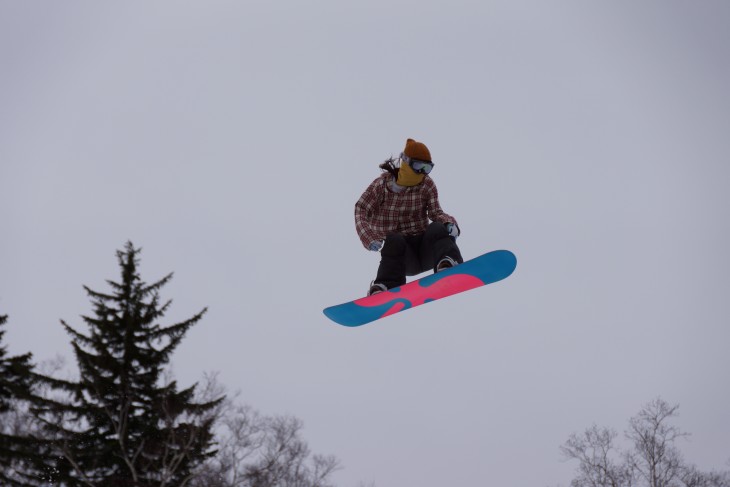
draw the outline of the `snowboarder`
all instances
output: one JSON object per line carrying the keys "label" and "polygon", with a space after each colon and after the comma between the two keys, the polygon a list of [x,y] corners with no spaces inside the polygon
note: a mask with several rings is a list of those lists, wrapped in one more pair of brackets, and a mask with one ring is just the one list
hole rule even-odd
{"label": "snowboarder", "polygon": [[437,188],[430,174],[435,165],[425,144],[407,138],[406,146],[398,159],[390,158],[379,166],[384,172],[369,185],[355,205],[355,224],[358,235],[364,247],[371,251],[380,251],[381,259],[375,280],[371,284],[368,295],[379,293],[406,283],[406,276],[413,276],[433,268],[434,273],[464,262],[455,239],[461,234],[456,219],[443,211],[439,202]]}

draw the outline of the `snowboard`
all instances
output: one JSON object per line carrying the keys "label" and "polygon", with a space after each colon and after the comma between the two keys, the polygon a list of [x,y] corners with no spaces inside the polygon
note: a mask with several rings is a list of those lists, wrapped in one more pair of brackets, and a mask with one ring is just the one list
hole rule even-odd
{"label": "snowboard", "polygon": [[454,267],[424,277],[393,289],[327,308],[322,311],[326,316],[340,325],[351,327],[360,326],[417,306],[505,279],[515,270],[517,261],[514,254],[507,250],[497,250],[479,256]]}

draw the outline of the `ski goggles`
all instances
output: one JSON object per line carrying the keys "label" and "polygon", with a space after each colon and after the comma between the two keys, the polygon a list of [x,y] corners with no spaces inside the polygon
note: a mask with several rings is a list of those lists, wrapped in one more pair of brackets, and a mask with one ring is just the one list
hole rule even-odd
{"label": "ski goggles", "polygon": [[419,174],[429,174],[432,170],[434,166],[434,163],[430,161],[424,161],[411,158],[402,153],[400,158],[409,165],[413,170],[415,172]]}

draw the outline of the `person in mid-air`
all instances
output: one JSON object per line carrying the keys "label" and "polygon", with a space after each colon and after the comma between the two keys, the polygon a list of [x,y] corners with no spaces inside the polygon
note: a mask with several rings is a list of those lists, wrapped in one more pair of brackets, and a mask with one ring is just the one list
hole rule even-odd
{"label": "person in mid-air", "polygon": [[380,251],[381,259],[375,280],[371,282],[368,296],[406,284],[406,276],[413,276],[431,269],[437,272],[464,262],[455,239],[461,234],[456,219],[442,210],[439,202],[437,188],[430,174],[435,165],[425,144],[408,138],[405,148],[398,159],[390,158],[379,166],[384,172],[369,185],[355,205],[355,222],[357,233],[364,247],[371,251]]}

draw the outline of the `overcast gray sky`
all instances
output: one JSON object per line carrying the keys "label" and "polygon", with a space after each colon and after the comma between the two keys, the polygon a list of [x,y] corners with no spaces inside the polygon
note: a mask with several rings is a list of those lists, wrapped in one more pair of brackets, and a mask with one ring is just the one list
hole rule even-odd
{"label": "overcast gray sky", "polygon": [[[129,239],[142,248],[142,277],[149,282],[175,271],[162,296],[174,300],[168,324],[209,306],[211,312],[189,334],[174,357],[175,373],[184,385],[199,379],[204,371],[221,371],[221,381],[264,414],[294,414],[305,421],[305,437],[316,452],[336,454],[345,466],[334,478],[341,487],[373,482],[379,487],[466,485],[566,486],[576,465],[562,461],[558,445],[594,422],[622,430],[628,418],[656,395],[680,406],[679,426],[694,434],[681,448],[702,469],[722,468],[730,457],[730,278],[730,95],[730,3],[723,1],[434,1],[374,0],[121,2],[0,0],[0,314],[9,314],[5,340],[11,353],[33,352],[37,361],[73,355],[59,318],[81,327],[80,315],[92,311],[82,285],[106,291],[105,280],[119,277],[114,254]],[[505,281],[353,330],[335,325],[321,314],[322,308],[363,295],[375,273],[379,255],[363,250],[354,231],[353,205],[387,156],[399,154],[408,136],[427,143],[437,164],[434,174],[444,209],[461,222],[460,246],[466,259],[502,247],[518,255],[518,271]]]}

